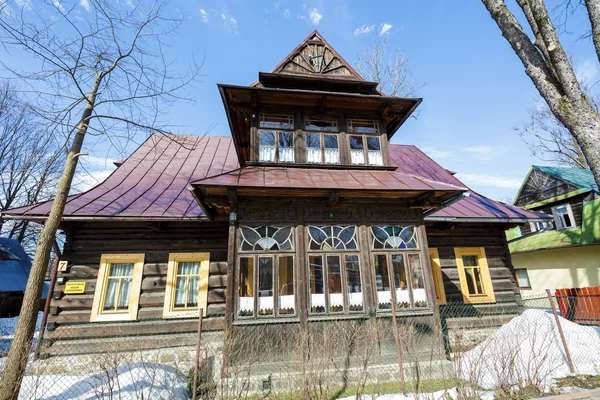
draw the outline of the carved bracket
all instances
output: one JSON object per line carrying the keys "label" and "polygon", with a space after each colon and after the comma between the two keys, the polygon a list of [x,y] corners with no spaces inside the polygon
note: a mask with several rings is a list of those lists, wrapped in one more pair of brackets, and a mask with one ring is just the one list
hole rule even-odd
{"label": "carved bracket", "polygon": [[422,220],[422,212],[416,209],[400,208],[394,207],[396,208],[375,208],[366,210],[366,219],[368,222],[375,221],[383,221],[385,222],[398,221],[407,222],[405,221],[417,222]]}
{"label": "carved bracket", "polygon": [[314,208],[306,208],[304,212],[305,220],[306,222],[323,221],[359,221],[359,214],[357,209],[352,209],[348,208],[340,209]]}
{"label": "carved bracket", "polygon": [[296,212],[295,208],[272,208],[274,209],[266,208],[240,208],[239,213],[238,220],[245,221],[287,221],[294,222],[296,219]]}

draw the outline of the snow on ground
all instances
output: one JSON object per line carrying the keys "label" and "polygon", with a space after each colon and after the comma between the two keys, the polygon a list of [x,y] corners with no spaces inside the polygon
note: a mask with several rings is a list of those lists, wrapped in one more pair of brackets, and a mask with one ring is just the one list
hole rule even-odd
{"label": "snow on ground", "polygon": [[188,399],[187,380],[185,376],[174,368],[163,364],[149,363],[135,363],[118,367],[118,371],[83,375],[29,375],[24,378],[19,397],[20,400],[52,400],[67,399],[88,400],[102,398],[115,398],[115,396],[121,400],[148,399]]}
{"label": "snow on ground", "polygon": [[[515,385],[519,383],[532,383],[537,385],[550,386],[552,378],[564,377],[570,374],[569,367],[553,314],[543,310],[527,310],[498,329],[495,333],[473,349],[465,353],[456,363],[460,374],[464,379],[476,382],[483,388],[494,388],[503,385]],[[577,373],[600,374],[600,329],[583,326],[559,317],[571,356]]]}
{"label": "snow on ground", "polygon": [[[10,318],[0,318],[0,352],[5,351],[7,352],[10,348],[16,327],[19,317],[14,317]],[[34,343],[37,338],[43,314],[43,312],[39,312],[37,317],[36,330],[34,336]]]}

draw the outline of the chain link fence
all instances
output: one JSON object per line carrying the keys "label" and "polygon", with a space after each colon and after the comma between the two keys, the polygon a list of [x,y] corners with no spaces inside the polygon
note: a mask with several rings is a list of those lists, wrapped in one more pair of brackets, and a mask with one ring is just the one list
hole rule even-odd
{"label": "chain link fence", "polygon": [[[566,304],[578,304],[579,300],[562,297],[535,296],[520,300],[477,305],[456,303],[438,306],[433,312],[398,310],[395,319],[390,311],[374,316],[353,316],[323,319],[308,319],[304,325],[295,320],[284,323],[262,320],[233,324],[228,330],[202,331],[199,349],[197,329],[155,335],[149,327],[165,324],[165,320],[149,320],[127,323],[99,323],[59,327],[45,331],[37,351],[32,351],[19,399],[181,399],[192,398],[194,367],[198,359],[197,398],[242,399],[324,399],[393,393],[420,394],[448,390],[448,398],[475,399],[488,390],[510,394],[522,390],[546,391],[552,378],[572,373],[600,374],[600,328],[591,321],[586,325],[572,322],[560,315]],[[0,330],[0,370],[2,370],[12,333]]]}

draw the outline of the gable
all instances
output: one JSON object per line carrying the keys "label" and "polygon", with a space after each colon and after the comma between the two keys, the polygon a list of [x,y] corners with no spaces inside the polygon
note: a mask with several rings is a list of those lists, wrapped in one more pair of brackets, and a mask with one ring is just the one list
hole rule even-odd
{"label": "gable", "polygon": [[324,39],[317,31],[314,31],[297,47],[277,66],[271,72],[275,74],[286,74],[316,76],[332,78],[338,78],[361,81],[365,81]]}
{"label": "gable", "polygon": [[556,177],[548,174],[536,168],[532,168],[516,198],[514,204],[518,206],[524,206],[548,199],[578,190],[579,187]]}

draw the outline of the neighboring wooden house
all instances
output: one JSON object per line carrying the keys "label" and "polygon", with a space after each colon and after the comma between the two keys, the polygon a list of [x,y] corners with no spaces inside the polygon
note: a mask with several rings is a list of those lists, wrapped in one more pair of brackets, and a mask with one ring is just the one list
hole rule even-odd
{"label": "neighboring wooden house", "polygon": [[[31,267],[31,261],[21,245],[17,240],[13,239],[0,237],[0,318],[5,318],[14,317],[19,315],[28,278]],[[41,304],[45,301],[48,290],[48,283],[44,283]]]}
{"label": "neighboring wooden house", "polygon": [[515,199],[514,204],[529,210],[543,212],[554,217],[548,222],[531,222],[520,226],[508,232],[509,244],[520,288],[523,294],[537,294],[549,289],[572,288],[592,287],[600,285],[600,191],[595,182],[592,172],[584,169],[537,166],[532,166],[523,183]]}
{"label": "neighboring wooden house", "polygon": [[[414,146],[390,144],[390,140],[419,104],[421,99],[388,97],[377,91],[377,82],[366,82],[315,30],[270,73],[259,73],[259,80],[250,86],[218,85],[231,129],[231,137],[151,136],[102,183],[89,191],[69,197],[61,224],[67,236],[62,258],[66,269],[58,275],[68,282],[86,282],[83,294],[64,294],[64,282],[56,286],[48,323],[58,332],[65,327],[80,327],[51,336],[62,339],[108,335],[107,330],[94,329],[94,322],[120,321],[110,335],[175,333],[195,330],[199,307],[205,310],[205,330],[221,330],[230,322],[239,327],[266,322],[305,325],[331,320],[388,317],[393,303],[402,317],[432,316],[434,303],[465,302],[488,308],[499,302],[515,302],[519,297],[505,234],[506,228],[530,221],[544,221],[544,216],[494,201],[477,194]],[[45,221],[52,204],[48,202],[4,212],[5,218]]]}

